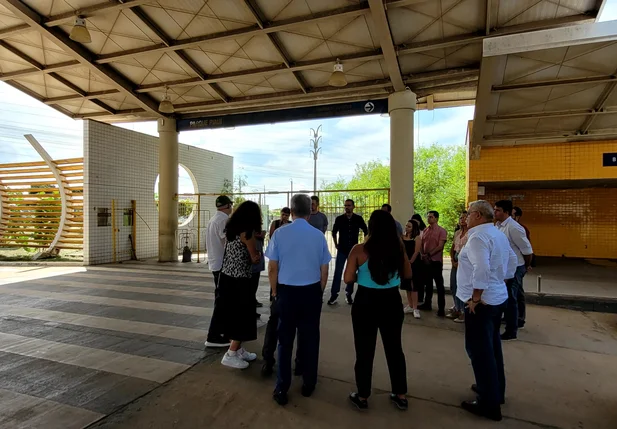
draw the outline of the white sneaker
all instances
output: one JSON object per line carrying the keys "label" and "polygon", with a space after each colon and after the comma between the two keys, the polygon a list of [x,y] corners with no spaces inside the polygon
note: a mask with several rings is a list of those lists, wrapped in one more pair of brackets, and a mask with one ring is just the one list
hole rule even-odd
{"label": "white sneaker", "polygon": [[419,319],[421,318],[421,314],[419,310],[415,309],[414,311],[413,309],[413,315],[415,319]]}
{"label": "white sneaker", "polygon": [[251,362],[256,360],[258,356],[254,353],[249,352],[244,349],[245,348],[240,348],[237,352],[237,356],[238,356],[243,360],[247,362]]}
{"label": "white sneaker", "polygon": [[241,369],[245,369],[249,367],[249,363],[244,360],[237,354],[230,357],[229,352],[226,352],[221,361],[222,365],[232,368]]}
{"label": "white sneaker", "polygon": [[413,309],[409,306],[405,306],[404,311],[405,314],[409,314],[413,313]]}

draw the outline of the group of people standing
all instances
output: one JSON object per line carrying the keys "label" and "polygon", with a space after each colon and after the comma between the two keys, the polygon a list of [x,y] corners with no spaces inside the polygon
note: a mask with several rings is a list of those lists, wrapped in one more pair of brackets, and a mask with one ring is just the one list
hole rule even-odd
{"label": "group of people standing", "polygon": [[[281,217],[270,226],[270,242],[264,253],[261,211],[256,203],[247,201],[239,205],[231,215],[232,202],[225,195],[216,199],[217,213],[209,222],[207,233],[208,259],[216,283],[215,304],[206,347],[228,347],[221,364],[234,368],[245,368],[258,357],[241,345],[258,337],[254,315],[256,286],[259,282],[259,265],[268,257],[268,276],[271,292],[271,313],[264,342],[262,375],[272,375],[277,360],[277,378],[273,399],[281,405],[287,404],[292,377],[293,345],[297,335],[295,374],[302,376],[302,396],[311,396],[316,387],[320,338],[320,318],[324,291],[327,284],[331,256],[325,236],[329,218],[319,211],[319,198],[302,194],[292,196],[290,207],[282,210]],[[336,305],[342,276],[346,286],[346,302],[350,304],[356,356],[355,375],[358,390],[349,396],[351,403],[360,409],[368,408],[377,335],[381,334],[392,386],[390,400],[400,409],[407,409],[406,364],[401,342],[404,314],[409,313],[420,319],[419,309],[432,310],[433,281],[438,293],[438,316],[446,316],[443,271],[443,252],[447,237],[446,231],[438,225],[439,213],[432,211],[427,214],[428,227],[419,215],[414,215],[403,228],[391,215],[391,207],[387,204],[372,213],[367,226],[363,218],[354,213],[354,201],[346,200],[344,214],[337,217],[331,230],[337,253],[335,271],[328,305]],[[485,201],[477,201],[461,216],[450,253],[453,265],[451,283],[455,300],[448,316],[466,326],[466,347],[477,380],[472,388],[478,395],[477,401],[466,401],[461,405],[468,411],[496,420],[501,419],[500,404],[505,400],[505,380],[500,340],[517,335],[506,326],[506,333],[500,336],[501,315],[506,311],[506,321],[515,321],[517,329],[521,324],[520,313],[524,317],[522,278],[530,265],[532,252],[527,238],[520,240],[521,225],[511,218],[513,207],[510,201],[500,201],[493,207]],[[404,307],[399,289],[405,290],[408,305]],[[359,243],[359,231],[364,233],[364,241]],[[355,282],[359,288],[354,296]]]}

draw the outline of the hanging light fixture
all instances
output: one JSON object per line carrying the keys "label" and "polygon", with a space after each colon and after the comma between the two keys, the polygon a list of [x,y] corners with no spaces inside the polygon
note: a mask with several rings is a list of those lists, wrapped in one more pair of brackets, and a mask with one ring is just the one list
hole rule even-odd
{"label": "hanging light fixture", "polygon": [[330,86],[339,87],[343,87],[347,85],[347,82],[343,70],[343,66],[337,58],[332,75],[330,76],[329,83]]}
{"label": "hanging light fixture", "polygon": [[82,17],[79,16],[75,18],[74,26],[71,31],[69,36],[71,40],[81,43],[91,43],[91,36],[86,26],[86,20]]}
{"label": "hanging light fixture", "polygon": [[175,110],[170,98],[168,94],[168,87],[166,87],[165,90],[165,94],[162,100],[159,105],[159,111],[162,113],[167,113],[169,114],[174,113]]}

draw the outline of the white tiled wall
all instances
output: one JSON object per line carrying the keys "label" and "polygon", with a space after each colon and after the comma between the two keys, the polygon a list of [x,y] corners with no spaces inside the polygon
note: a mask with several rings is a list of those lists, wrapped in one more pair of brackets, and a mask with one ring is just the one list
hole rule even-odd
{"label": "white tiled wall", "polygon": [[[116,238],[116,249],[117,261],[130,260],[130,245],[129,236],[132,232],[132,226],[123,227],[123,209],[131,208],[131,200],[136,200],[137,214],[137,233],[136,246],[138,259],[158,257],[158,213],[154,199],[154,187],[158,172],[158,138],[133,131],[93,121],[84,121],[84,265],[108,263],[113,261],[112,227],[97,227],[97,208],[112,208],[112,200],[115,200]],[[179,144],[179,162],[193,174],[197,183],[199,193],[217,193],[221,191],[225,179],[233,180],[233,157],[186,145]],[[203,208],[207,209],[214,206],[214,197],[202,197],[201,202]],[[207,221],[207,213],[202,209],[202,227]]]}

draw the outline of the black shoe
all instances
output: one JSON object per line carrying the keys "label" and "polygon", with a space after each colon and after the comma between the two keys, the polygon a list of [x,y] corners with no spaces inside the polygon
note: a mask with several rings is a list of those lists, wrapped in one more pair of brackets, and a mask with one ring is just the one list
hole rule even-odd
{"label": "black shoe", "polygon": [[260,308],[264,306],[263,305],[261,302],[256,301],[256,308]]}
{"label": "black shoe", "polygon": [[273,368],[273,364],[269,363],[270,362],[265,362],[262,367],[261,371],[261,375],[264,377],[271,377],[274,372]]}
{"label": "black shoe", "polygon": [[487,418],[491,420],[498,421],[502,421],[502,416],[501,411],[499,406],[491,408],[487,408],[482,406],[475,400],[471,401],[466,401],[462,402],[461,407],[465,410],[475,415]]}
{"label": "black shoe", "polygon": [[512,341],[517,340],[517,336],[518,335],[505,332],[502,334],[501,335],[501,341]]}
{"label": "black shoe", "polygon": [[[476,393],[479,394],[477,387],[477,383],[476,385],[475,383],[471,385],[471,390]],[[505,400],[500,401],[501,405],[503,405],[505,404]]]}
{"label": "black shoe", "polygon": [[428,304],[423,304],[419,306],[418,307],[419,310],[428,311],[432,311],[432,305]]}
{"label": "black shoe", "polygon": [[332,306],[336,305],[337,303],[337,302],[336,298],[331,298],[327,303],[327,305]]}
{"label": "black shoe", "polygon": [[354,392],[349,395],[349,399],[351,402],[357,409],[362,410],[366,410],[368,407],[368,402],[369,401],[360,399],[357,393]]}
{"label": "black shoe", "polygon": [[315,390],[315,386],[309,386],[303,385],[301,389],[301,392],[302,396],[306,397],[310,397],[313,393]]}
{"label": "black shoe", "polygon": [[347,295],[345,300],[348,305],[352,305],[353,303],[353,299],[351,295]]}
{"label": "black shoe", "polygon": [[438,311],[437,313],[437,317],[445,318],[446,316],[445,312],[443,311]]}
{"label": "black shoe", "polygon": [[406,398],[399,398],[398,395],[392,394],[390,394],[390,400],[401,410],[408,410],[408,402]]}
{"label": "black shoe", "polygon": [[287,393],[274,391],[276,392],[273,393],[273,398],[275,402],[276,402],[280,405],[283,406],[287,405],[288,401],[288,397]]}

